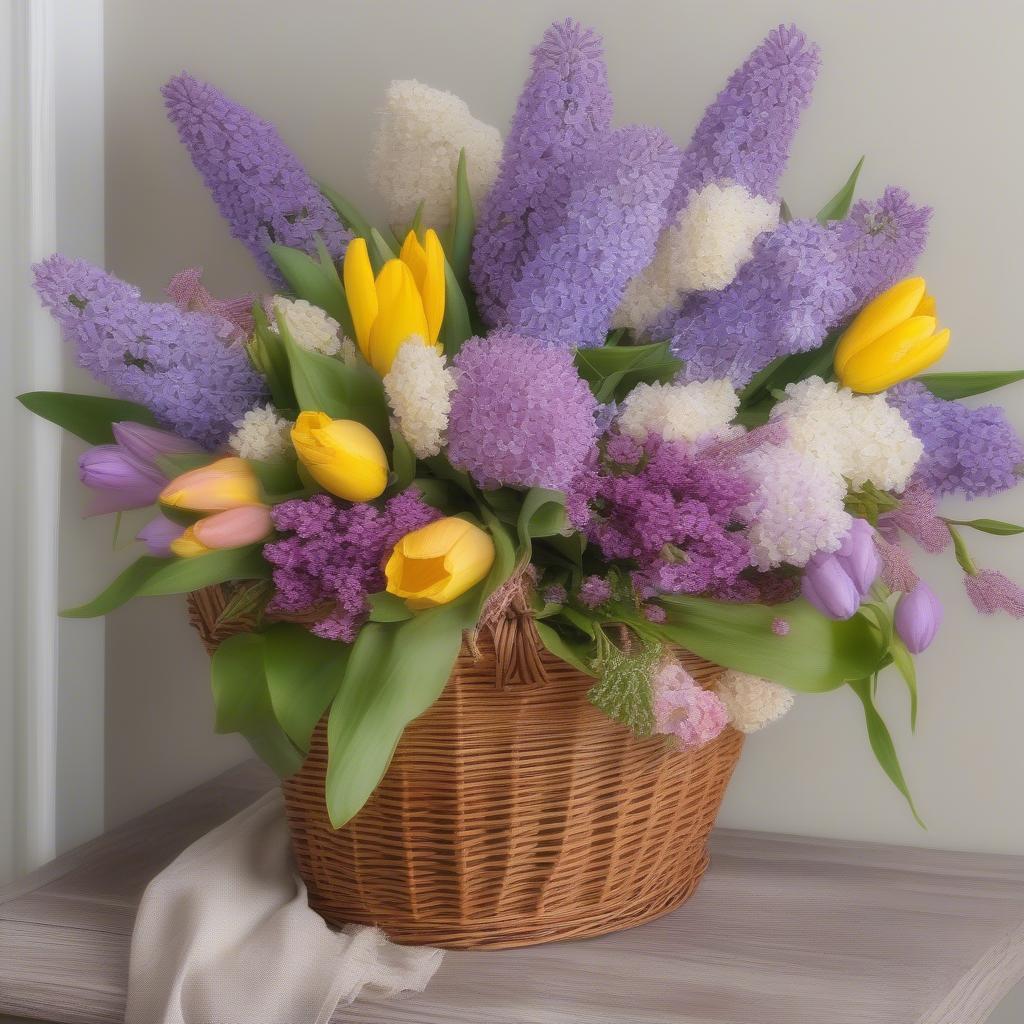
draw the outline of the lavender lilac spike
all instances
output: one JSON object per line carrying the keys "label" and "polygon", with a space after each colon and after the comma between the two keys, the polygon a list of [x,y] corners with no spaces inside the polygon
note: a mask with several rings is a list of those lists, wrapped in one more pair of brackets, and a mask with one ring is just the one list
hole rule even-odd
{"label": "lavender lilac spike", "polygon": [[652,259],[664,217],[664,205],[676,177],[680,155],[674,144],[659,129],[633,126],[616,131],[596,145],[591,165],[578,175],[559,224],[538,240],[538,252],[525,266],[520,280],[513,285],[506,313],[509,326],[517,331],[567,348],[603,345],[612,318],[630,279],[644,268]]}
{"label": "lavender lilac spike", "polygon": [[263,381],[252,368],[242,344],[229,341],[234,329],[227,321],[203,312],[183,312],[172,304],[143,302],[139,290],[85,261],[70,260],[58,254],[34,265],[34,286],[41,299],[62,328],[65,339],[75,345],[77,362],[119,397],[146,405],[163,425],[211,450],[226,439],[235,421],[265,397]]}
{"label": "lavender lilac spike", "polygon": [[491,326],[503,324],[511,290],[525,263],[536,253],[537,241],[560,222],[578,164],[585,159],[590,144],[610,130],[612,106],[600,35],[570,20],[552,25],[533,52],[533,68],[521,94],[505,144],[497,179],[480,210],[474,242],[471,276],[481,314]]}
{"label": "lavender lilac spike", "polygon": [[270,280],[283,285],[283,280],[266,247],[275,242],[315,254],[315,239],[318,234],[333,257],[340,259],[351,236],[295,155],[283,141],[274,126],[204,82],[184,73],[170,79],[162,88],[170,118],[235,238],[245,243]]}
{"label": "lavender lilac spike", "polygon": [[685,206],[689,192],[714,182],[731,181],[744,186],[750,193],[772,200],[778,199],[777,188],[802,111],[807,107],[820,65],[819,50],[794,26],[780,25],[770,33],[731,76],[714,102],[709,106],[684,153],[668,213],[672,216]]}
{"label": "lavender lilac spike", "polygon": [[820,225],[816,221],[794,220],[759,238],[752,259],[742,268],[733,282],[722,291],[698,293],[689,299],[681,311],[662,316],[652,333],[671,339],[673,353],[686,362],[685,380],[703,380],[727,377],[737,386],[745,385],[755,373],[779,356],[818,348],[831,328],[838,326],[860,306],[911,271],[925,244],[930,209],[913,205],[903,190],[889,187],[879,201],[858,203],[847,220]]}

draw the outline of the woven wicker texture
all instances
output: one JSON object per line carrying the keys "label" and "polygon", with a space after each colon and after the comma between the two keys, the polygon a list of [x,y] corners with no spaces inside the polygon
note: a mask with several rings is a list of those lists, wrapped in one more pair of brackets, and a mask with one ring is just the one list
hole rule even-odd
{"label": "woven wicker texture", "polygon": [[[483,632],[463,648],[440,700],[406,729],[383,781],[359,814],[340,831],[331,828],[323,799],[328,749],[323,721],[302,769],[282,783],[296,860],[314,908],[332,924],[377,923],[394,941],[459,948],[505,948],[593,935],[631,927],[676,908],[694,891],[707,865],[706,842],[742,746],[742,735],[731,729],[697,751],[677,752],[664,737],[638,739],[593,707],[585,698],[593,680],[545,651],[525,621],[520,628]],[[215,587],[190,599],[191,617],[209,649],[244,625],[213,626],[225,600]],[[707,684],[721,669],[685,653],[681,660],[694,677]],[[512,660],[522,671],[509,673],[510,649],[518,652]]]}

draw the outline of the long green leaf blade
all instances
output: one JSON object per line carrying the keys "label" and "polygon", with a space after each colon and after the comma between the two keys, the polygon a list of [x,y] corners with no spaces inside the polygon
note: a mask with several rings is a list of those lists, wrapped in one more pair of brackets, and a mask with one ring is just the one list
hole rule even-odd
{"label": "long green leaf blade", "polygon": [[74,434],[93,445],[109,444],[114,442],[112,424],[121,421],[131,421],[153,426],[157,425],[156,419],[148,409],[136,403],[107,397],[57,392],[38,391],[20,394],[17,399],[26,409]]}
{"label": "long green leaf blade", "polygon": [[448,247],[447,257],[457,281],[464,290],[468,288],[469,270],[473,236],[475,229],[475,216],[468,178],[466,153],[463,148],[460,152],[456,178],[455,206]]}
{"label": "long green leaf blade", "polygon": [[849,177],[842,187],[823,207],[816,216],[817,220],[823,224],[829,221],[840,220],[847,216],[851,207],[857,183],[865,158],[862,156]]}
{"label": "long green leaf blade", "polygon": [[1014,371],[972,371],[925,374],[914,378],[939,398],[953,400],[984,393],[1024,380],[1024,369]]}

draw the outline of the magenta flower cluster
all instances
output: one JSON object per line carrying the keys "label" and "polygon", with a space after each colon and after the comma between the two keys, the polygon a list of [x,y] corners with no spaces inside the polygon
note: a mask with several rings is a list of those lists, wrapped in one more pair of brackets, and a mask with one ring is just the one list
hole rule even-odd
{"label": "magenta flower cluster", "polygon": [[235,238],[243,241],[271,281],[283,285],[283,279],[267,249],[273,242],[315,254],[318,235],[335,260],[341,258],[351,236],[293,152],[284,143],[274,126],[229,98],[209,84],[184,73],[170,79],[162,88],[169,116]]}
{"label": "magenta flower cluster", "polygon": [[203,312],[184,312],[172,304],[144,302],[138,289],[83,260],[70,260],[57,254],[34,266],[34,286],[42,301],[62,327],[64,338],[75,346],[77,363],[121,398],[140,403],[152,411],[161,424],[211,450],[226,439],[237,419],[265,397],[265,382],[252,368],[242,344],[231,340],[235,329],[226,320]]}
{"label": "magenta flower cluster", "polygon": [[629,281],[643,270],[652,259],[664,219],[666,201],[677,175],[679,151],[659,129],[633,126],[617,130],[597,144],[586,169],[578,175],[557,226],[538,238],[538,250],[511,289],[505,318],[510,328],[567,348],[601,346]]}
{"label": "magenta flower cluster", "polygon": [[503,323],[514,285],[526,264],[537,252],[538,242],[561,223],[579,165],[587,158],[590,143],[610,130],[612,106],[600,35],[570,20],[551,26],[533,52],[532,71],[521,95],[506,140],[498,177],[480,211],[470,272],[480,312],[491,326]]}
{"label": "magenta flower cluster", "polygon": [[1002,408],[990,405],[972,409],[962,403],[938,398],[919,382],[907,380],[888,391],[888,399],[901,413],[924,446],[924,453],[915,470],[915,478],[921,486],[937,495],[959,492],[968,498],[994,494],[1017,485],[1024,470],[1024,447]]}
{"label": "magenta flower cluster", "polygon": [[273,567],[275,594],[267,610],[296,614],[320,607],[326,611],[325,616],[310,627],[312,632],[325,638],[352,642],[368,614],[368,596],[383,590],[386,582],[383,567],[395,544],[406,534],[440,517],[440,513],[424,503],[416,490],[410,489],[388,500],[381,509],[367,503],[351,505],[324,494],[282,503],[272,509],[276,529],[289,535],[264,545],[264,557]]}
{"label": "magenta flower cluster", "polygon": [[642,464],[632,469],[606,462],[598,471],[580,477],[567,505],[571,517],[606,559],[624,561],[632,567],[632,582],[641,599],[667,593],[719,593],[732,587],[751,562],[749,545],[744,535],[736,529],[742,524],[742,508],[751,500],[752,486],[744,476],[714,459],[705,458],[685,445],[662,441],[653,435],[644,443]]}
{"label": "magenta flower cluster", "polygon": [[504,330],[487,337],[468,340],[453,361],[458,386],[452,397],[448,431],[448,456],[453,466],[468,472],[479,486],[490,489],[506,485],[525,488],[534,486],[565,490],[581,470],[595,447],[597,428],[594,416],[597,404],[587,384],[578,375],[571,352]]}

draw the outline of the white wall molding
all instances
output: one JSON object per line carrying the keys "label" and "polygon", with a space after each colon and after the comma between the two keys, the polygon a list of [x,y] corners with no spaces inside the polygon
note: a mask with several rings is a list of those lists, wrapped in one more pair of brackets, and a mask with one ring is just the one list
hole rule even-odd
{"label": "white wall molding", "polygon": [[78,529],[73,518],[61,526],[68,501],[62,483],[73,470],[72,454],[56,428],[23,412],[12,398],[26,390],[61,390],[69,385],[64,353],[58,332],[29,287],[29,264],[58,249],[102,260],[102,0],[9,0],[0,12],[5,78],[1,88],[9,144],[0,178],[3,218],[0,289],[9,327],[0,343],[4,383],[0,419],[4,441],[0,457],[8,492],[0,533],[0,555],[6,587],[0,597],[3,671],[0,681],[0,757],[6,760],[0,781],[0,876],[30,868],[102,826],[102,726],[103,674],[102,623],[62,623],[56,615],[63,599],[59,576],[84,569],[75,553]]}

